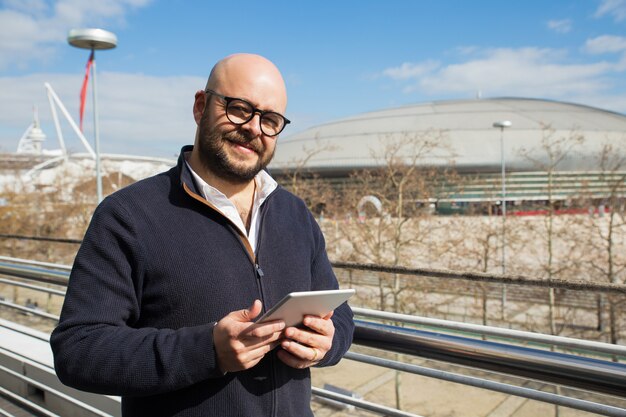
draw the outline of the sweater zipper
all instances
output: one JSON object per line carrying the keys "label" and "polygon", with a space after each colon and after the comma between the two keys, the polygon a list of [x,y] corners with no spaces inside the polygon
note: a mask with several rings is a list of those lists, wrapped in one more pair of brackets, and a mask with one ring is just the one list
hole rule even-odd
{"label": "sweater zipper", "polygon": [[259,293],[263,305],[261,310],[264,312],[266,311],[265,304],[265,300],[263,288],[263,283],[265,274],[260,265],[259,258],[263,232],[265,225],[264,219],[266,211],[265,208],[269,200],[273,195],[276,191],[275,189],[266,199],[263,203],[259,209],[260,211],[258,220],[260,225],[259,232],[257,236],[257,249],[253,259],[253,263],[255,271]]}
{"label": "sweater zipper", "polygon": [[[246,237],[241,236],[238,228],[218,210],[204,199],[189,189],[183,181],[183,187],[188,195],[214,210],[227,220],[231,226],[231,232],[237,236],[244,250],[254,267],[255,275],[258,289],[262,304],[262,311],[265,312],[265,302],[262,282],[265,275],[259,264],[258,257],[260,247],[262,232],[264,228],[264,222],[265,210],[263,209],[278,189],[278,187],[268,196],[260,208],[260,225],[259,233],[257,237],[257,250],[255,255],[253,249],[251,254],[248,250],[248,246],[252,249],[249,244],[245,245],[244,240]],[[275,416],[276,412],[276,384],[277,378],[275,366],[275,357],[270,353],[270,364],[272,375],[272,389],[271,394],[272,398],[271,403],[271,416]]]}
{"label": "sweater zipper", "polygon": [[[261,246],[263,231],[265,227],[264,217],[266,212],[265,208],[269,200],[276,190],[273,191],[266,199],[260,208],[259,219],[260,225],[259,232],[257,236],[257,248],[254,262],[260,296],[261,296],[262,306],[263,313],[265,310],[265,301],[263,289],[263,283],[265,275],[259,264],[259,257]],[[271,373],[271,382],[272,386],[271,395],[271,411],[270,416],[275,416],[277,412],[277,404],[276,383],[277,379],[276,368],[276,359],[271,351],[269,357]]]}
{"label": "sweater zipper", "polygon": [[257,286],[262,304],[262,313],[265,313],[266,310],[264,301],[265,301],[262,282],[263,281],[264,273],[260,266],[256,263],[256,259],[254,265],[256,278]]}

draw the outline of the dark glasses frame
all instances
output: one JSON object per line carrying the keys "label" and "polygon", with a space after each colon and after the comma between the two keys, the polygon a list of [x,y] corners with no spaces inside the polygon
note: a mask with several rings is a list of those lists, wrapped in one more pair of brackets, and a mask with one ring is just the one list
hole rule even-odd
{"label": "dark glasses frame", "polygon": [[[230,122],[236,125],[244,125],[254,118],[254,114],[258,113],[260,116],[259,122],[262,133],[270,137],[278,136],[284,129],[287,124],[292,122],[281,114],[273,111],[267,111],[259,109],[246,100],[240,98],[225,96],[210,89],[203,90],[206,94],[210,94],[220,98],[225,101],[225,112],[227,117]],[[250,109],[250,115],[245,121],[235,121],[230,117],[234,117],[229,113],[229,109],[234,102],[240,102]],[[267,121],[267,116],[277,117],[283,122],[278,132],[271,134],[267,133],[264,128],[263,123],[265,117]]]}

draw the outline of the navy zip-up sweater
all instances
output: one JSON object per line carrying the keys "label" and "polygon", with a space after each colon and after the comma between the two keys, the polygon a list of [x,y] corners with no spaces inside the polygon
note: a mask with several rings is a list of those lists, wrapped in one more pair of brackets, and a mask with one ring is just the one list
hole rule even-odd
{"label": "navy zip-up sweater", "polygon": [[[107,197],[96,210],[74,263],[60,321],[51,338],[57,374],[63,383],[85,391],[122,396],[123,416],[310,416],[310,371],[291,368],[281,362],[273,351],[252,369],[222,375],[218,369],[213,341],[213,324],[230,312],[250,307],[254,299],[261,299],[267,310],[291,291],[335,289],[338,285],[327,257],[323,236],[315,220],[301,200],[279,186],[261,206],[261,222],[256,258],[234,225],[201,198],[182,156],[193,147],[183,147],[177,166],[169,171],[136,183]],[[318,366],[336,364],[351,345],[353,328],[351,309],[345,303],[335,310],[332,320],[336,328],[332,348]]]}

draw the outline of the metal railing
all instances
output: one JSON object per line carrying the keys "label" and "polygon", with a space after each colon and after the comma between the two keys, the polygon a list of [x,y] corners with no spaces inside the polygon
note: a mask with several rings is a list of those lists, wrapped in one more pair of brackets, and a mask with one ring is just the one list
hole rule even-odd
{"label": "metal railing", "polygon": [[21,410],[19,416],[32,411],[32,416],[74,416],[91,417],[118,416],[121,410],[119,397],[103,396],[76,390],[63,385],[58,379],[54,371],[49,344],[50,334],[0,318],[0,396],[14,404]]}
{"label": "metal railing", "polygon": [[[385,351],[405,354],[515,376],[592,391],[604,394],[626,397],[626,365],[618,363],[555,352],[436,333],[375,323],[357,321],[355,332],[355,344],[380,349]],[[626,410],[604,405],[487,380],[483,378],[477,378],[443,372],[424,371],[425,368],[384,359],[367,357],[349,352],[346,358],[389,367],[400,370],[483,388],[605,415],[624,415]]]}
{"label": "metal railing", "polygon": [[473,272],[459,272],[455,271],[424,268],[412,268],[397,266],[389,266],[349,262],[332,262],[333,267],[340,269],[366,271],[381,273],[396,274],[418,277],[441,278],[452,280],[460,280],[472,282],[478,282],[493,283],[511,285],[520,285],[532,287],[552,288],[556,289],[592,291],[600,293],[615,294],[626,294],[626,285],[589,281],[554,279],[549,280],[532,278],[525,276],[508,274],[504,275],[500,274]]}
{"label": "metal railing", "polygon": [[[26,383],[30,386],[55,396],[79,408],[87,411],[92,415],[104,417],[108,417],[111,415],[81,401],[77,400],[70,395],[64,393],[34,379],[21,374],[4,366],[0,365],[0,372],[11,376]],[[22,397],[15,395],[9,395],[12,399],[37,412],[46,416],[58,416],[57,414],[51,413],[43,407]],[[7,391],[1,387],[3,395]]]}
{"label": "metal railing", "polygon": [[375,310],[360,308],[352,308],[355,314],[365,317],[395,322],[399,322],[416,325],[437,327],[449,330],[467,332],[483,335],[501,337],[529,342],[535,342],[547,345],[573,349],[577,349],[606,354],[622,356],[626,358],[626,346],[610,344],[599,342],[544,334],[490,326],[471,324],[438,319],[386,312]]}
{"label": "metal railing", "polygon": [[[369,320],[355,320],[354,345],[378,349],[388,353],[397,353],[413,357],[430,359],[446,363],[461,365],[475,369],[542,381],[547,383],[579,388],[588,391],[626,399],[626,365],[610,360],[602,360],[584,356],[516,345],[519,341],[539,343],[551,348],[560,348],[584,351],[591,355],[611,355],[613,360],[626,358],[626,347],[597,342],[536,333],[385,312],[354,307],[355,316]],[[490,390],[608,416],[626,416],[626,409],[599,402],[595,402],[504,383],[493,380],[444,371],[357,352],[352,350],[345,355],[346,359]],[[67,267],[53,264],[37,265],[25,260],[0,258],[0,274],[48,284],[66,285],[69,274]],[[315,387],[314,395],[338,401],[381,414],[396,416],[416,416],[409,413]],[[435,327],[444,331],[458,331],[474,334],[477,338],[420,330],[416,326]],[[63,291],[19,282],[19,286],[63,296]],[[488,341],[479,338],[484,335],[509,339],[511,343]],[[608,286],[603,291],[622,293],[622,289]],[[18,281],[2,279],[3,284],[14,285]],[[29,309],[32,314],[39,313],[33,309]]]}

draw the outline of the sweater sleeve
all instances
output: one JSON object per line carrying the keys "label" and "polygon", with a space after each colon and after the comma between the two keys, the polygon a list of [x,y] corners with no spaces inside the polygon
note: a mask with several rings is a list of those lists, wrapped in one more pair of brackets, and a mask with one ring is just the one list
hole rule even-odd
{"label": "sweater sleeve", "polygon": [[177,329],[133,328],[140,315],[140,296],[143,274],[143,257],[141,243],[132,222],[123,207],[109,196],[96,210],[73,266],[59,324],[50,338],[57,374],[64,384],[82,390],[103,394],[127,396],[151,395],[180,389],[208,378],[220,376],[213,344],[213,323]]}
{"label": "sweater sleeve", "polygon": [[[345,302],[334,310],[332,319],[335,329],[332,346],[323,359],[315,366],[331,366],[337,364],[348,350],[352,343],[354,328],[353,313],[347,302]],[[324,237],[315,219],[311,216],[312,225],[316,238],[316,252],[312,266],[313,290],[324,289],[338,289],[338,283],[327,255]]]}

